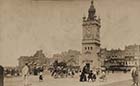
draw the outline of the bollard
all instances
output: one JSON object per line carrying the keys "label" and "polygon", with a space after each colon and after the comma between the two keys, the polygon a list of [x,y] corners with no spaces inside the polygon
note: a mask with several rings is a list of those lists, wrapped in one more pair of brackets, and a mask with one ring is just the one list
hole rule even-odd
{"label": "bollard", "polygon": [[4,86],[4,69],[0,64],[0,86]]}

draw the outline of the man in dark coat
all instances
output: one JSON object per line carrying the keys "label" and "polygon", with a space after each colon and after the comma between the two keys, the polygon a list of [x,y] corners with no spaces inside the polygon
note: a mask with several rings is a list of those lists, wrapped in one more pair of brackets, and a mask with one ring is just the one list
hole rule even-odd
{"label": "man in dark coat", "polygon": [[58,63],[59,64],[57,60],[55,60],[55,62],[53,64],[53,71],[51,75],[51,76],[55,76],[54,75],[58,70],[57,71],[58,67]]}
{"label": "man in dark coat", "polygon": [[84,72],[82,72],[80,76],[80,82],[84,82],[87,81],[86,76]]}
{"label": "man in dark coat", "polygon": [[0,86],[4,86],[4,69],[0,64]]}
{"label": "man in dark coat", "polygon": [[87,81],[86,73],[87,74],[89,74],[90,69],[90,65],[88,64],[86,64],[83,68],[82,72],[80,76],[80,81],[82,82],[83,81]]}
{"label": "man in dark coat", "polygon": [[88,81],[91,80],[93,81],[93,73],[91,69],[88,75]]}

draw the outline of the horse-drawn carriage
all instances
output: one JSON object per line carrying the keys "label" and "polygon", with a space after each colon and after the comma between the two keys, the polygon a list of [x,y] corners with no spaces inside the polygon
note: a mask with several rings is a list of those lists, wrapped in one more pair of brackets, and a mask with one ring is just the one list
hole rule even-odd
{"label": "horse-drawn carriage", "polygon": [[51,68],[51,72],[52,74],[51,75],[55,78],[64,78],[70,76],[72,76],[73,77],[77,69],[76,68],[78,67],[69,66],[64,62],[58,62],[60,63],[56,62],[52,65],[54,66]]}

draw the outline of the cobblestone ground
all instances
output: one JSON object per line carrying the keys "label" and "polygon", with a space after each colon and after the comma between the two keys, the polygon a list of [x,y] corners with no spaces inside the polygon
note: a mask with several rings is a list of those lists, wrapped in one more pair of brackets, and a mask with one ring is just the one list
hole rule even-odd
{"label": "cobblestone ground", "polygon": [[[80,75],[78,75],[73,78],[69,77],[70,78],[63,78],[55,79],[49,75],[44,76],[44,80],[43,82],[39,82],[38,77],[39,76],[31,76],[30,75],[29,80],[31,84],[31,86],[125,86],[124,84],[126,84],[126,86],[130,86],[132,86],[127,84],[129,84],[133,81],[129,80],[131,79],[131,77],[129,73],[125,74],[126,73],[116,73],[112,74],[108,74],[107,76],[107,79],[104,81],[102,81],[98,79],[97,80],[96,82],[79,82],[79,78],[78,76]],[[23,86],[22,78],[20,77],[16,77],[12,78],[5,78],[5,86]],[[121,85],[122,84],[124,85]]]}
{"label": "cobblestone ground", "polygon": [[125,81],[121,81],[108,84],[104,85],[101,86],[132,86],[132,80],[127,80]]}

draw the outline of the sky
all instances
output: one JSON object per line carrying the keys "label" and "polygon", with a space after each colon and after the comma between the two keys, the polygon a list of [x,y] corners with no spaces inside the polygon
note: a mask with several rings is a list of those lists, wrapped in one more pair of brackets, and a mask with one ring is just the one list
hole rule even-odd
{"label": "sky", "polygon": [[[72,49],[81,51],[82,28],[82,18],[83,16],[87,16],[89,5],[90,7],[90,0],[0,0],[0,64],[6,66],[13,66],[17,65],[18,61],[16,60],[21,56],[29,56],[33,55],[36,51],[42,49],[46,55],[50,57],[52,54],[56,53],[60,53],[61,51],[65,51],[69,49]],[[140,30],[140,0],[95,0],[94,3],[96,10],[96,15],[101,17],[101,22],[101,47],[108,48],[108,49],[115,48],[124,48],[125,45],[136,44],[140,44],[140,36],[139,38]]]}

